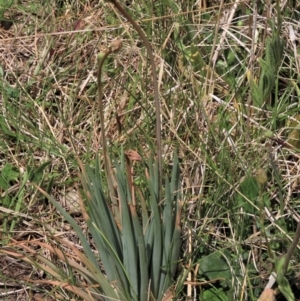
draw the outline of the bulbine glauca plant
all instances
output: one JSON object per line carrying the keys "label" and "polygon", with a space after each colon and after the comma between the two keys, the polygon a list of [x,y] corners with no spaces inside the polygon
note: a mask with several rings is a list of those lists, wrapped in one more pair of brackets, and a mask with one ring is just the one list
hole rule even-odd
{"label": "bulbine glauca plant", "polygon": [[[53,244],[48,244],[37,241],[14,242],[0,252],[19,258],[32,264],[46,272],[50,278],[39,282],[62,287],[87,301],[98,300],[134,300],[138,301],[157,300],[171,300],[173,296],[173,282],[179,259],[181,245],[180,241],[181,231],[180,220],[181,214],[180,174],[178,156],[174,155],[171,176],[162,180],[162,163],[158,90],[156,79],[156,74],[151,47],[145,35],[139,26],[121,6],[117,1],[110,1],[126,18],[133,26],[139,34],[147,49],[152,67],[155,96],[157,125],[156,129],[157,147],[156,160],[150,158],[146,164],[138,153],[132,150],[126,151],[121,150],[121,157],[111,160],[106,141],[102,100],[103,96],[101,77],[103,64],[108,56],[118,51],[122,46],[121,40],[115,40],[106,51],[98,55],[98,71],[97,75],[98,93],[98,104],[102,131],[102,147],[106,181],[103,181],[103,174],[99,157],[96,158],[94,167],[86,166],[78,159],[81,172],[82,194],[80,201],[80,206],[82,214],[95,247],[92,249],[90,242],[72,216],[68,214],[54,198],[37,187],[49,200],[70,224],[80,240],[83,251],[79,251],[72,243],[57,237],[48,235]],[[146,165],[146,172],[138,175],[143,178],[144,188],[139,190],[134,183],[134,163]],[[37,246],[47,251],[65,265],[67,271],[64,272],[50,260],[35,250]]]}

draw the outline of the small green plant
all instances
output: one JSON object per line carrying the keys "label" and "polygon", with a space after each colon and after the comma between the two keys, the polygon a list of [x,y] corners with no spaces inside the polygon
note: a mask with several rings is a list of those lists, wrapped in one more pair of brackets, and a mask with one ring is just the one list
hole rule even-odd
{"label": "small green plant", "polygon": [[228,289],[232,277],[232,273],[228,264],[224,258],[230,256],[229,252],[225,250],[225,252],[216,252],[204,257],[199,261],[200,266],[199,273],[200,278],[204,276],[210,281],[212,281],[212,283],[208,289],[203,292],[203,300],[227,300],[226,293],[222,290],[216,288],[213,283],[217,279],[220,283],[221,287]]}
{"label": "small green plant", "polygon": [[[95,168],[83,167],[82,181],[86,202],[81,201],[81,210],[96,247],[99,258],[95,256],[86,237],[74,219],[47,193],[43,192],[57,209],[71,225],[80,239],[84,252],[80,252],[67,241],[54,237],[48,236],[62,246],[71,248],[69,253],[36,241],[11,243],[9,249],[2,249],[1,252],[30,262],[46,272],[67,289],[87,300],[108,300],[112,298],[125,301],[130,300],[144,301],[151,300],[164,300],[164,296],[168,289],[172,292],[173,279],[177,268],[181,246],[180,237],[181,233],[180,222],[181,204],[178,159],[174,156],[174,163],[170,183],[166,178],[163,202],[160,201],[157,184],[158,168],[157,163],[149,162],[148,194],[150,199],[146,200],[130,183],[130,176],[126,171],[130,165],[125,164],[125,158],[123,154],[119,163],[115,163],[116,171],[116,187],[118,199],[118,210],[112,210],[112,204],[106,196],[103,187],[100,162],[97,158]],[[87,285],[61,274],[58,267],[29,247],[36,245],[46,248],[69,267],[68,274],[79,273],[85,281]],[[75,252],[77,258],[84,266],[77,264],[70,252]],[[11,247],[23,249],[23,255],[18,252],[11,251]],[[42,283],[53,284],[53,279]],[[100,269],[100,259],[105,273]]]}
{"label": "small green plant", "polygon": [[[266,273],[277,272],[280,283],[280,265],[275,262],[288,250],[286,235],[293,239],[299,204],[298,154],[299,142],[299,53],[296,42],[299,14],[292,1],[277,1],[278,11],[266,1],[237,1],[234,5],[228,1],[151,1],[127,1],[120,4],[142,28],[151,42],[157,74],[159,98],[154,97],[156,87],[151,80],[152,64],[140,37],[130,24],[130,17],[117,15],[113,1],[68,1],[60,1],[56,7],[51,1],[13,1],[13,5],[4,12],[4,18],[16,20],[16,36],[4,31],[8,26],[2,20],[3,50],[0,72],[0,99],[1,171],[9,164],[18,175],[12,175],[9,185],[2,187],[1,224],[10,238],[11,247],[1,248],[26,257],[31,263],[25,265],[15,260],[17,269],[26,266],[32,282],[41,266],[46,273],[37,286],[31,282],[21,294],[33,295],[41,290],[54,300],[86,300],[112,296],[116,299],[136,297],[133,292],[141,288],[131,280],[134,270],[123,273],[126,260],[120,255],[122,282],[109,279],[87,224],[95,224],[95,232],[100,232],[97,218],[92,218],[87,222],[73,211],[67,211],[74,219],[72,226],[54,205],[32,187],[31,182],[44,189],[50,178],[55,178],[55,187],[47,192],[58,202],[72,195],[78,208],[80,194],[88,218],[93,213],[88,202],[96,186],[89,187],[91,178],[98,179],[110,211],[117,224],[116,235],[123,236],[121,201],[117,180],[123,175],[129,213],[134,208],[144,235],[152,222],[150,183],[157,183],[148,176],[152,168],[156,174],[157,159],[163,158],[163,175],[157,176],[159,213],[164,225],[166,185],[171,183],[174,148],[180,156],[184,204],[182,215],[182,260],[174,281],[176,300],[257,300],[265,283]],[[97,74],[96,54],[100,48],[104,55],[107,42],[118,36],[122,36],[123,46],[119,54],[102,61],[106,66],[102,84],[104,95],[95,100]],[[291,285],[298,280],[297,265],[299,254],[296,249],[284,276]],[[261,189],[252,173],[259,166],[268,172],[268,183]],[[270,45],[280,50],[275,41],[275,36],[285,43],[282,56],[273,60],[280,67],[270,66],[273,58]],[[157,152],[154,125],[161,120],[163,157]],[[31,178],[27,175],[49,159],[53,162],[44,174]],[[127,149],[137,150],[143,160],[128,165]],[[77,238],[75,221],[81,223],[87,246]],[[3,269],[2,283],[15,278],[5,272],[15,270],[9,259],[9,267]],[[101,125],[98,113],[103,100],[105,123]],[[78,183],[78,157],[82,163],[82,185]],[[155,289],[149,285],[147,292],[150,299]],[[90,245],[96,264],[86,251]],[[107,139],[107,152],[103,140],[104,126]],[[13,240],[21,240],[20,235],[28,241],[12,244]],[[271,131],[272,135],[267,139],[260,134]],[[278,171],[271,167],[270,157],[276,164]],[[281,282],[278,287],[283,290],[288,283]],[[21,283],[27,286],[27,282],[23,273]],[[82,191],[82,186],[88,186],[91,192]],[[155,103],[162,112],[155,114]],[[13,231],[8,233],[13,220],[15,224]],[[106,168],[105,157],[112,161]],[[136,258],[143,256],[138,247]],[[19,200],[21,205],[19,213],[16,205]],[[27,178],[25,188],[20,186]],[[105,251],[114,249],[110,244]],[[107,174],[111,174],[111,186]]]}
{"label": "small green plant", "polygon": [[283,58],[284,43],[280,36],[280,31],[281,27],[280,24],[276,30],[274,25],[270,24],[271,28],[273,29],[273,33],[271,38],[267,38],[266,45],[266,50],[265,59],[260,59],[259,61],[261,69],[261,74],[259,78],[258,84],[253,81],[252,90],[252,96],[254,100],[254,104],[258,107],[261,108],[266,100],[270,97],[273,88],[274,88],[276,80],[276,76]]}
{"label": "small green plant", "polygon": [[[134,151],[121,152],[121,158],[111,162],[106,141],[102,100],[103,94],[101,80],[102,67],[108,55],[119,50],[122,45],[120,40],[114,41],[106,52],[98,54],[98,91],[100,118],[103,131],[102,135],[103,157],[108,188],[108,192],[104,190],[105,184],[102,178],[101,164],[97,156],[95,167],[85,166],[78,160],[81,171],[81,178],[84,200],[80,199],[81,211],[96,247],[97,255],[94,254],[87,239],[74,219],[46,192],[36,186],[50,201],[74,229],[83,247],[83,252],[80,252],[69,243],[56,237],[48,236],[61,245],[69,248],[70,252],[35,241],[12,243],[10,247],[20,248],[18,252],[8,249],[0,250],[5,254],[15,256],[32,263],[52,276],[54,280],[44,280],[40,283],[57,284],[58,280],[63,287],[88,301],[97,300],[120,300],[129,301],[166,300],[166,293],[174,295],[173,283],[179,259],[181,244],[180,240],[181,232],[181,208],[180,175],[178,156],[174,155],[171,176],[162,180],[162,156],[161,152],[159,104],[154,62],[149,43],[141,29],[116,1],[112,1],[117,8],[125,15],[142,37],[152,60],[153,72],[153,82],[157,106],[157,129],[156,134],[158,146],[156,161],[150,158],[146,165],[147,169],[146,175],[138,174],[146,185],[142,193],[134,184],[134,169],[130,161],[142,161],[141,157]],[[68,267],[68,273],[71,277],[59,272],[60,268],[43,256],[37,253],[30,247],[35,245],[47,249]],[[71,252],[75,253],[77,258],[83,265],[79,265],[72,257]],[[86,284],[74,276],[77,272]],[[112,166],[116,169],[114,173]]]}
{"label": "small green plant", "polygon": [[[29,162],[28,167],[24,173],[22,174],[15,168],[10,164],[6,164],[3,168],[0,175],[0,192],[3,192],[3,196],[0,200],[0,205],[10,210],[8,212],[14,212],[15,216],[13,218],[8,214],[4,214],[3,219],[2,229],[3,233],[2,240],[2,245],[6,245],[8,243],[11,236],[17,224],[18,220],[17,216],[20,211],[25,207],[24,201],[24,197],[26,190],[25,188],[28,182],[36,183],[37,184],[41,184],[43,180],[43,174],[45,169],[52,161],[48,161],[35,168],[29,167],[31,162]],[[13,191],[16,191],[13,195]]]}
{"label": "small green plant", "polygon": [[11,7],[14,1],[15,0],[0,0],[0,20],[4,18],[4,13],[7,12],[5,11]]}
{"label": "small green plant", "polygon": [[[12,182],[17,181],[19,177],[19,173],[17,169],[12,166],[11,164],[7,163],[2,169],[0,175],[0,191],[3,192],[7,192],[12,185],[11,184]],[[3,197],[1,198],[0,202],[1,206],[3,206],[7,208],[10,208],[12,202],[11,198],[8,193],[5,193]]]}

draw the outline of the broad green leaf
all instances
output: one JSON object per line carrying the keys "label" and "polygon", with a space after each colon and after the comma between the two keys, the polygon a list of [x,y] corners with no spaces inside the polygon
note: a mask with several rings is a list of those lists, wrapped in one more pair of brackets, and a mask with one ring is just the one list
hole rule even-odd
{"label": "broad green leaf", "polygon": [[285,263],[286,257],[284,256],[277,260],[276,259],[275,265],[276,263],[276,268],[277,278],[276,278],[280,292],[284,295],[287,300],[288,301],[294,301],[295,299],[294,295],[292,291],[289,283],[285,276],[285,272],[283,269]]}
{"label": "broad green leaf", "polygon": [[282,277],[280,281],[280,284],[278,281],[278,286],[281,293],[283,294],[287,301],[295,301],[295,297],[292,291],[289,283],[286,277]]}
{"label": "broad green leaf", "polygon": [[212,287],[209,289],[204,290],[203,295],[203,301],[227,301],[228,299],[223,289],[222,288],[218,288]]}
{"label": "broad green leaf", "polygon": [[[260,193],[259,186],[257,180],[254,176],[246,176],[245,178],[239,186],[237,190],[241,193],[236,192],[236,199],[239,207],[243,207],[246,213],[254,214],[255,210],[256,210],[254,206],[260,207],[259,206],[258,202]],[[263,197],[264,206],[269,207],[270,205],[270,200],[267,194],[264,194]]]}
{"label": "broad green leaf", "polygon": [[211,280],[220,279],[218,280],[222,281],[225,286],[227,283],[231,278],[231,273],[230,268],[226,262],[222,257],[222,254],[219,252],[203,257],[200,261],[200,266],[199,273],[206,276],[207,277]]}
{"label": "broad green leaf", "polygon": [[245,212],[249,213],[253,213],[255,209],[254,208],[252,204],[247,200],[250,200],[255,205],[259,195],[259,189],[258,184],[254,176],[246,176],[238,188],[238,189],[241,194],[237,193],[236,194],[237,201],[239,206],[244,208]]}
{"label": "broad green leaf", "polygon": [[19,176],[19,173],[16,168],[15,168],[10,164],[5,164],[1,171],[0,182],[0,188],[4,189],[5,190],[9,188],[10,186],[10,182],[13,181],[17,181]]}

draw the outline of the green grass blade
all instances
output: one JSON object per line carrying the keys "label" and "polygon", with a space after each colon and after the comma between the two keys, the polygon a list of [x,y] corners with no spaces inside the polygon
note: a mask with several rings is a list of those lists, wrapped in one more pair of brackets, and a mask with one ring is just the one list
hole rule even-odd
{"label": "green grass blade", "polygon": [[152,292],[155,298],[159,295],[159,286],[161,273],[162,255],[163,250],[162,235],[162,228],[161,217],[159,207],[159,194],[158,185],[156,180],[158,171],[157,165],[155,162],[154,167],[154,171],[151,163],[149,166],[150,175],[149,186],[150,194],[151,210],[153,214],[153,218],[151,222],[155,223],[154,224],[153,229],[153,236],[154,236],[152,257],[151,276],[151,284]]}
{"label": "green grass blade", "polygon": [[146,248],[147,260],[147,265],[151,270],[150,264],[151,266],[151,259],[153,250],[154,232],[154,223],[152,222],[153,218],[154,217],[150,217],[149,220],[145,233],[144,239]]}
{"label": "green grass blade", "polygon": [[[84,250],[91,265],[92,266],[96,269],[96,274],[100,275],[101,273],[101,269],[100,271],[99,265],[92,251],[90,246],[85,237],[81,229],[76,222],[64,209],[61,205],[57,202],[48,194],[40,188],[36,186],[37,189],[48,198],[48,199],[71,225],[80,240]],[[103,280],[104,278],[100,276],[99,276],[104,282],[101,283],[103,291],[105,295],[110,296],[113,294],[116,295],[113,290],[111,286],[108,282]]]}
{"label": "green grass blade", "polygon": [[163,297],[163,293],[171,286],[172,282],[173,273],[174,269],[176,270],[180,247],[180,227],[178,227],[177,222],[179,216],[179,224],[180,222],[180,212],[178,216],[178,215],[179,189],[179,169],[178,158],[175,153],[172,172],[171,183],[168,182],[168,178],[166,178],[165,183],[165,206],[163,212],[164,249],[163,254],[162,270],[165,272],[161,274],[160,285],[160,294],[157,299],[160,299]]}
{"label": "green grass blade", "polygon": [[139,297],[138,301],[147,301],[148,299],[148,288],[149,284],[148,267],[147,256],[145,245],[143,232],[140,223],[135,207],[131,204],[129,206],[130,208],[133,224],[136,239],[138,247],[139,261]]}
{"label": "green grass blade", "polygon": [[[93,230],[94,235],[98,241],[96,245],[99,246],[100,254],[101,259],[110,282],[113,282],[115,287],[118,289],[119,294],[123,296],[124,300],[128,300],[131,299],[130,291],[127,289],[131,287],[130,279],[120,258],[113,247],[110,243],[109,239],[101,232],[101,230],[95,226]],[[98,234],[94,232],[97,230]]]}
{"label": "green grass blade", "polygon": [[173,235],[171,250],[171,261],[170,259],[171,265],[171,277],[173,278],[177,269],[178,261],[180,253],[181,245],[181,225],[180,227],[181,219],[181,208],[182,206],[179,200],[180,199],[178,199],[176,207],[176,214],[175,227]]}
{"label": "green grass blade", "polygon": [[159,286],[159,291],[158,300],[160,300],[164,291],[167,289],[167,283],[169,283],[170,274],[169,271],[170,270],[169,261],[171,250],[171,242],[173,234],[174,222],[173,223],[172,209],[173,201],[170,190],[170,185],[167,178],[165,181],[165,205],[163,211],[163,219],[162,223],[163,229],[163,249],[161,269],[161,274]]}
{"label": "green grass blade", "polygon": [[116,165],[117,173],[117,180],[119,197],[121,204],[121,215],[122,233],[123,255],[123,263],[126,271],[130,280],[132,286],[131,291],[132,299],[136,300],[139,289],[138,262],[137,246],[134,235],[134,231],[132,223],[132,218],[129,210],[128,203],[131,203],[131,198],[128,187],[126,174],[125,170],[124,159],[124,153],[122,152],[121,162],[121,166]]}
{"label": "green grass blade", "polygon": [[120,257],[122,253],[121,250],[121,240],[119,231],[114,218],[110,209],[108,205],[107,199],[103,192],[99,167],[100,163],[96,159],[96,169],[86,168],[86,174],[87,178],[83,180],[84,189],[89,192],[90,198],[90,202],[88,199],[87,204],[92,221],[94,221],[101,230],[105,233],[106,237],[110,237],[115,248]]}
{"label": "green grass blade", "polygon": [[121,243],[119,230],[108,205],[102,189],[101,181],[99,171],[98,173],[96,168],[95,172],[91,169],[87,167],[86,175],[87,179],[83,179],[85,190],[89,196],[89,200],[87,202],[88,209],[91,219],[87,221],[89,229],[94,239],[96,246],[99,251],[104,268],[109,280],[115,282],[122,295],[126,296],[127,292],[123,289],[129,286],[128,277],[123,266],[123,252]]}

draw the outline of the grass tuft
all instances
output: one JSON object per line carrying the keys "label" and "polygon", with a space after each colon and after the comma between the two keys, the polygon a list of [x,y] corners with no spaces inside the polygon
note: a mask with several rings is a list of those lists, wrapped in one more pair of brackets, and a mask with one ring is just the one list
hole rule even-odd
{"label": "grass tuft", "polygon": [[[232,2],[228,1],[132,1],[121,5],[141,27],[151,44],[157,76],[160,114],[158,118],[151,67],[147,52],[139,36],[130,23],[113,5],[104,1],[16,1],[1,10],[0,93],[1,110],[0,117],[0,240],[1,282],[7,284],[0,287],[1,297],[36,299],[41,296],[56,300],[93,300],[96,288],[89,282],[90,274],[79,274],[88,265],[87,246],[98,265],[99,255],[80,208],[83,189],[78,174],[86,169],[97,170],[103,193],[107,196],[109,189],[105,173],[102,137],[105,131],[110,158],[119,158],[112,164],[115,172],[122,154],[121,149],[138,153],[143,161],[134,163],[134,176],[126,179],[128,187],[135,187],[137,208],[129,206],[129,212],[143,218],[139,222],[144,230],[148,208],[157,188],[150,189],[145,170],[153,176],[156,171],[147,159],[157,155],[157,121],[160,120],[162,171],[162,183],[174,167],[174,152],[178,153],[183,203],[180,219],[182,229],[180,259],[171,288],[161,297],[166,299],[175,294],[177,300],[257,300],[262,292],[296,300],[299,293],[298,248],[293,253],[286,273],[279,274],[278,287],[272,286],[265,291],[270,274],[286,264],[283,259],[296,234],[299,217],[299,71],[298,31],[299,1]],[[102,69],[103,111],[104,126],[100,123],[97,77],[97,54],[106,50],[117,37],[122,38],[123,46],[120,52],[108,57]],[[163,185],[162,196],[175,185],[170,176],[169,187]],[[159,218],[165,218],[174,212],[165,207]],[[11,285],[24,285],[25,289],[12,292]],[[34,255],[46,271],[28,259]],[[67,211],[74,223],[67,222],[63,210]],[[153,273],[163,270],[163,264],[154,268]],[[74,227],[82,232],[80,240]],[[51,196],[51,202],[40,190]],[[84,169],[80,168],[77,158],[82,162]],[[138,289],[130,286],[130,294]],[[259,177],[263,171],[263,185]],[[99,268],[103,273],[104,263]]]}

